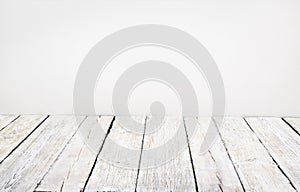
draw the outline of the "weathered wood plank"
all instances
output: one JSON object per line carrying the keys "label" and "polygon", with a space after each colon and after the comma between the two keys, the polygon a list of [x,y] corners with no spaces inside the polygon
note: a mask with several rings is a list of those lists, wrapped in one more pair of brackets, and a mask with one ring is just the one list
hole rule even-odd
{"label": "weathered wood plank", "polygon": [[101,116],[100,118],[96,116],[89,116],[83,123],[79,129],[85,129],[84,131],[88,132],[87,137],[83,138],[84,136],[79,132],[76,133],[55,162],[42,180],[39,185],[35,190],[38,191],[78,191],[82,190],[90,172],[94,161],[96,157],[97,153],[90,148],[87,144],[93,139],[97,139],[101,144],[105,135],[101,135],[97,132],[100,124],[102,129],[103,127],[105,134],[114,116]]}
{"label": "weathered wood plank", "polygon": [[[231,162],[229,158],[225,148],[218,134],[216,140],[211,148],[204,154],[200,154],[200,148],[203,141],[206,133],[208,129],[209,124],[211,120],[210,118],[198,118],[200,119],[192,118],[185,118],[186,126],[196,126],[197,129],[195,134],[190,136],[190,143],[194,165],[197,181],[200,191],[218,191],[218,190],[231,192],[232,191],[243,191],[242,186]],[[215,125],[212,121],[212,126],[216,129]]]}
{"label": "weathered wood plank", "polygon": [[298,191],[300,191],[300,166],[299,168],[300,162],[300,137],[280,118],[245,118],[257,136],[283,171],[287,176]]}
{"label": "weathered wood plank", "polygon": [[[137,191],[195,191],[195,184],[191,162],[190,158],[185,130],[182,118],[172,117],[166,117],[161,127],[155,132],[146,134],[144,138],[144,145],[142,154],[141,163],[137,186]],[[153,127],[147,123],[146,130],[153,130]],[[168,143],[172,138],[176,138],[173,144]],[[177,131],[181,137],[174,137]],[[166,146],[165,150],[160,149],[161,146]],[[181,151],[176,151],[183,147]],[[172,155],[176,155],[173,158]]]}
{"label": "weathered wood plank", "polygon": [[16,115],[0,115],[0,131],[2,130],[7,126],[13,121],[20,116]]}
{"label": "weathered wood plank", "polygon": [[22,145],[17,148],[0,166],[0,176],[1,174],[0,187],[0,191],[33,191],[37,184],[53,163],[63,149],[64,147],[74,134],[77,128],[77,124],[74,117],[70,116],[51,116],[22,143]]}
{"label": "weathered wood plank", "polygon": [[20,117],[17,120],[10,124],[4,129],[0,132],[0,162],[1,162],[22,142],[26,139],[28,135],[32,133],[37,127],[46,117],[47,116],[37,115],[24,115]]}
{"label": "weathered wood plank", "polygon": [[244,187],[246,191],[295,191],[294,189],[290,184],[288,180],[282,173],[270,156],[267,151],[264,147],[260,142],[256,136],[250,129],[242,118],[226,118],[223,123],[216,118],[216,122],[219,128],[223,142],[224,142],[230,156],[238,173]]}
{"label": "weathered wood plank", "polygon": [[[135,191],[135,186],[139,161],[143,135],[130,132],[124,128],[120,124],[118,120],[120,117],[117,117],[113,124],[109,134],[105,141],[104,145],[97,160],[96,164],[86,186],[85,191]],[[127,154],[123,154],[123,148],[114,148],[112,142],[113,141],[126,148],[132,149],[136,151],[135,153]],[[121,165],[118,165],[118,161],[121,161],[130,164],[133,168],[125,168]],[[144,126],[138,128],[141,130],[144,130]],[[121,118],[126,121],[126,116]],[[144,123],[145,117],[141,117]],[[129,119],[131,117],[127,117]]]}
{"label": "weathered wood plank", "polygon": [[298,134],[299,136],[300,134],[300,118],[284,118],[285,121],[289,123]]}

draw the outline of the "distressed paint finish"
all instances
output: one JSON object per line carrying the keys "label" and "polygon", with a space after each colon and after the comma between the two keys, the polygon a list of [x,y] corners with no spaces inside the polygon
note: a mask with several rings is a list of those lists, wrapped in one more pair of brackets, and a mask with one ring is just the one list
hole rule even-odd
{"label": "distressed paint finish", "polygon": [[0,132],[0,162],[1,162],[19,145],[23,142],[23,140],[27,138],[29,134],[31,134],[37,127],[46,117],[47,116],[41,115],[24,115],[20,117],[17,120],[10,124],[4,129]]}
{"label": "distressed paint finish", "polygon": [[[211,148],[204,154],[200,154],[200,148],[208,127],[211,120],[210,118],[185,118],[186,126],[197,125],[197,130],[193,137],[191,135],[191,150],[195,168],[196,176],[199,187],[202,191],[229,191],[227,192],[236,191],[243,191],[242,187],[237,174],[234,169],[232,162],[230,160],[225,148],[219,135],[218,135]],[[216,128],[213,122],[211,122],[214,128]]]}
{"label": "distressed paint finish", "polygon": [[[184,118],[186,127],[182,127],[177,130],[179,122],[183,122],[183,118],[173,117],[166,117],[164,124],[156,132],[144,134],[138,134],[127,130],[118,123],[118,117],[106,116],[90,116],[86,119],[80,116],[81,127],[78,127],[74,117],[70,116],[54,116],[32,115],[10,116],[0,115],[0,125],[5,128],[0,131],[0,156],[5,160],[0,163],[0,191],[82,191],[112,191],[144,191],[196,191],[196,187],[201,191],[294,191],[299,190],[299,165],[300,137],[296,131],[299,124],[298,118],[249,118],[225,118],[223,125],[218,118],[214,118],[216,124],[219,129],[219,134],[213,145],[206,154],[199,154],[200,147],[207,130],[210,118]],[[151,157],[147,156],[147,151],[165,144],[179,130],[182,135],[181,139],[184,143],[178,141],[177,145],[188,145],[177,156],[161,164],[150,163]],[[112,149],[107,137],[119,144],[138,151],[137,153],[131,156],[126,156],[121,160],[135,165],[130,169],[110,164],[102,156],[115,154],[117,159],[120,151]],[[97,137],[98,145],[91,149],[85,142]],[[197,127],[195,135],[185,131],[196,122]],[[98,123],[102,124],[105,134],[98,137],[97,128]],[[158,154],[163,157],[177,148],[171,148],[165,153]],[[83,140],[82,129],[88,132],[87,138]],[[149,124],[145,124],[138,129],[146,131]],[[140,121],[145,122],[145,117],[134,117]]]}
{"label": "distressed paint finish", "polygon": [[268,152],[260,142],[254,133],[250,129],[246,123],[243,118],[226,118],[222,124],[217,117],[216,122],[218,126],[223,140],[230,156],[234,164],[241,179],[243,185],[246,191],[295,191],[295,190],[290,184],[287,178],[285,177],[272,159]]}
{"label": "distressed paint finish", "polygon": [[293,184],[298,191],[300,191],[300,137],[280,118],[245,118],[257,136],[272,156],[278,165],[287,176]]}
{"label": "distressed paint finish", "polygon": [[[175,117],[166,117],[166,118],[160,129],[153,133],[145,135],[143,151],[141,161],[141,169],[139,175],[137,186],[137,191],[196,191],[195,186],[192,167],[188,149],[186,134],[183,124],[183,119]],[[163,162],[159,162],[159,160],[152,156],[146,156],[145,151],[164,145],[167,145],[167,143],[173,136],[178,130],[181,134],[181,137],[177,139],[173,147],[168,147],[166,152],[162,154],[157,154],[157,156],[162,156],[166,160]],[[178,151],[176,156],[172,158],[167,154],[171,154],[179,148],[181,144],[185,145],[183,151]],[[145,129],[149,128],[147,125]],[[153,165],[153,160],[155,164]]]}
{"label": "distressed paint finish", "polygon": [[18,115],[0,115],[0,131],[1,131],[13,121],[17,118],[18,118]]}
{"label": "distressed paint finish", "polygon": [[[78,131],[67,145],[62,153],[55,162],[42,180],[39,185],[35,190],[38,191],[78,191],[82,190],[90,172],[93,164],[96,158],[96,152],[91,149],[86,143],[85,145],[86,140],[83,139]],[[106,133],[113,118],[112,116],[104,116],[100,117],[94,116],[89,116],[83,123],[79,129],[85,129],[89,132],[88,139],[92,139],[93,135],[97,134],[98,124],[99,123]],[[104,138],[104,134],[102,138],[97,138],[102,142]]]}
{"label": "distressed paint finish", "polygon": [[0,166],[0,176],[1,174],[0,187],[1,191],[33,191],[37,184],[53,163],[77,129],[77,124],[74,117],[70,116],[52,116],[45,121],[39,128],[34,131],[32,135],[25,140],[22,145],[20,145],[16,151],[7,158]]}
{"label": "distressed paint finish", "polygon": [[[134,164],[135,167],[131,168],[124,168],[117,165],[113,165],[109,162],[107,162],[107,159],[98,158],[94,169],[87,183],[85,190],[88,191],[134,191],[135,186],[140,155],[140,151],[142,143],[143,135],[133,133],[124,128],[120,125],[118,121],[118,116],[116,119],[107,137],[117,143],[132,149],[138,150],[139,152],[130,157],[130,155],[123,157],[122,161]],[[121,149],[113,150],[112,151],[110,143],[109,144],[107,138],[100,153],[104,156],[109,156],[112,154],[118,158]],[[144,126],[139,127],[142,131],[144,128]],[[144,121],[145,117],[139,117]],[[129,119],[130,117],[126,117]]]}

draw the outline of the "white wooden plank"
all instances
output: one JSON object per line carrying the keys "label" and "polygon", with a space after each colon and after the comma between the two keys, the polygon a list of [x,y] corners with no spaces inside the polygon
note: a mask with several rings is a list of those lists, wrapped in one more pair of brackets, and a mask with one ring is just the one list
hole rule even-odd
{"label": "white wooden plank", "polygon": [[[73,192],[82,190],[90,172],[96,157],[96,152],[90,149],[85,142],[90,142],[88,141],[84,140],[78,131],[71,140],[48,172],[35,190],[38,191],[68,191]],[[102,129],[103,127],[105,134],[113,118],[112,116],[101,116],[100,118],[96,116],[89,116],[83,123],[80,128],[88,132],[88,136],[86,139],[90,140],[96,137],[98,141],[102,143],[104,136],[97,133],[97,129],[99,129],[99,123]]]}
{"label": "white wooden plank", "polygon": [[236,168],[241,180],[244,187],[246,191],[295,191],[293,187],[290,184],[288,180],[281,172],[277,166],[269,155],[267,151],[264,147],[260,142],[256,136],[250,129],[242,118],[226,118],[222,124],[217,117],[216,121],[220,131],[223,140],[226,146],[230,156]]}
{"label": "white wooden plank", "polygon": [[0,131],[2,130],[13,121],[17,118],[18,118],[18,115],[0,115]]}
{"label": "white wooden plank", "polygon": [[300,118],[284,118],[294,129],[300,136]]}
{"label": "white wooden plank", "polygon": [[0,162],[1,162],[19,145],[27,136],[33,132],[36,128],[46,117],[47,116],[39,115],[22,115],[22,116],[17,119],[17,120],[10,124],[4,129],[0,132]]}
{"label": "white wooden plank", "polygon": [[[130,132],[121,125],[118,120],[120,117],[117,117],[109,134],[107,139],[106,139],[102,150],[96,164],[94,169],[88,181],[85,191],[134,191],[136,182],[137,172],[139,161],[143,135]],[[122,148],[113,148],[112,141],[116,142],[120,145],[137,151],[136,152],[128,155],[122,153]],[[122,165],[118,165],[118,161],[121,161],[130,164],[135,167],[131,169],[122,167]],[[138,128],[144,131],[144,125]],[[131,117],[122,117],[124,121],[125,119]],[[144,122],[145,117],[140,117]],[[114,157],[116,159],[108,159]]]}
{"label": "white wooden plank", "polygon": [[293,184],[298,191],[300,191],[300,166],[299,168],[300,162],[300,137],[280,118],[245,118],[257,136],[268,150],[274,159]]}
{"label": "white wooden plank", "polygon": [[[200,154],[200,148],[203,141],[211,120],[210,118],[199,118],[198,120],[195,118],[185,118],[186,126],[196,126],[197,129],[195,134],[190,136],[190,143],[196,176],[199,189],[202,189],[199,191],[216,191],[220,189],[225,192],[238,191],[243,191],[241,184],[232,164],[229,158],[225,148],[218,134],[216,140],[213,145],[206,154]],[[216,127],[212,121],[212,125],[216,130]]]}
{"label": "white wooden plank", "polygon": [[[137,191],[195,191],[195,184],[191,162],[187,145],[187,140],[182,118],[174,117],[166,117],[164,122],[160,128],[156,132],[152,133],[146,134],[144,138],[144,144],[141,161],[141,166],[137,186]],[[153,129],[150,124],[147,123],[146,130]],[[174,138],[175,139],[173,144],[167,142]],[[180,136],[181,137],[175,137],[177,130]],[[160,149],[161,146],[166,146],[165,150]],[[181,151],[176,151],[183,147]],[[177,156],[172,157],[173,154]]]}
{"label": "white wooden plank", "polygon": [[0,181],[0,191],[33,191],[37,184],[53,163],[63,149],[66,144],[74,134],[77,128],[77,124],[74,117],[70,116],[51,116],[29,137],[5,160],[0,166],[0,174],[2,179]]}

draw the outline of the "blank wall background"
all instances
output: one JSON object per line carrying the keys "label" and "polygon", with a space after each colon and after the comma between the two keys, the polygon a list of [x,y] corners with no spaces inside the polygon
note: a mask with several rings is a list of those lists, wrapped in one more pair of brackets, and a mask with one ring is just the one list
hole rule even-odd
{"label": "blank wall background", "polygon": [[[107,35],[120,29],[135,25],[152,23],[173,26],[188,32],[199,40],[209,51],[214,58],[222,74],[225,86],[228,115],[259,115],[282,116],[300,116],[300,1],[294,0],[274,0],[246,1],[234,0],[224,1],[218,0],[190,1],[162,1],[130,0],[126,1],[116,0],[107,1],[47,0],[30,0],[24,1],[18,0],[0,0],[0,113],[38,113],[63,114],[72,113],[73,85],[76,73],[81,62],[92,46]],[[101,105],[101,97],[97,97],[100,101],[98,112],[104,114],[112,114],[111,105],[105,96]],[[150,94],[143,94],[132,107],[134,113],[146,113],[144,107],[140,107]],[[169,90],[160,88],[162,96],[169,94]],[[204,113],[209,110],[209,105],[204,104],[202,109]],[[207,93],[199,92],[198,98]],[[110,77],[118,74],[110,72]],[[107,88],[114,85],[107,83]]]}

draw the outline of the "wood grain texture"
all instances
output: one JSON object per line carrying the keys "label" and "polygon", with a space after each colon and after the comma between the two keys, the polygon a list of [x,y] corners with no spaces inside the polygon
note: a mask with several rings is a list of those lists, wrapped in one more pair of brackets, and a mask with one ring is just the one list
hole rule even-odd
{"label": "wood grain texture", "polygon": [[0,115],[0,131],[2,130],[7,126],[13,121],[20,116],[16,115]]}
{"label": "wood grain texture", "polygon": [[28,135],[32,133],[37,127],[46,117],[45,115],[24,115],[20,117],[17,120],[10,124],[4,129],[0,132],[0,162],[1,162],[19,145],[26,139]]}
{"label": "wood grain texture", "polygon": [[[299,125],[299,118],[265,118],[261,117],[237,118],[225,118],[224,123],[220,122],[220,118],[214,118],[220,134],[207,153],[200,154],[200,148],[210,122],[210,118],[184,118],[185,126],[181,126],[183,119],[176,117],[166,117],[161,127],[150,123],[150,118],[145,122],[145,117],[133,117],[143,123],[137,127],[141,132],[137,133],[130,131],[134,124],[124,127],[118,120],[122,117],[102,116],[79,117],[79,122],[83,122],[78,130],[75,118],[71,116],[56,116],[28,115],[20,116],[0,115],[0,125],[5,128],[0,131],[0,156],[5,160],[0,163],[0,191],[82,191],[111,191],[197,191],[210,191],[299,191],[300,171],[300,137],[296,130]],[[196,132],[192,134],[188,129],[196,124]],[[179,131],[179,137],[171,144],[172,138]],[[99,123],[103,129],[103,133],[99,134]],[[117,144],[124,148],[114,148],[113,143]],[[133,152],[123,153],[132,148]],[[162,151],[160,146],[168,146]],[[151,129],[157,129],[153,132],[147,133]],[[128,120],[132,117],[124,117]],[[176,156],[172,156],[175,151]]]}
{"label": "wood grain texture", "polygon": [[220,131],[222,139],[235,166],[244,187],[246,191],[296,191],[289,182],[289,180],[285,177],[272,159],[268,152],[260,142],[254,133],[250,129],[247,125],[243,118],[226,118],[223,123],[217,118],[215,119]]}
{"label": "wood grain texture", "polygon": [[291,125],[289,126],[292,126],[294,130],[298,133],[299,136],[300,134],[300,118],[284,118],[285,121]]}
{"label": "wood grain texture", "polygon": [[[51,116],[37,129],[33,133],[33,134],[24,141],[21,146],[18,147],[0,166],[0,174],[2,179],[0,181],[0,191],[33,191],[37,184],[37,182],[41,180],[43,176],[47,171],[61,152],[64,147],[74,134],[77,128],[77,124],[74,117],[70,116]],[[84,119],[82,116],[81,121]]]}
{"label": "wood grain texture", "polygon": [[[143,135],[130,132],[119,123],[119,117],[117,117],[110,131],[98,158],[95,166],[86,186],[85,191],[135,191],[135,186],[139,161]],[[121,148],[114,148],[112,143],[116,143],[125,148],[129,148],[134,150],[137,152],[128,154],[123,154],[124,150]],[[126,168],[122,165],[119,164],[120,161],[126,164],[127,163],[131,165],[131,168]],[[140,117],[139,120],[145,123],[145,117]],[[144,125],[138,128],[141,130],[144,130]],[[125,120],[132,117],[121,117]]]}
{"label": "wood grain texture", "polygon": [[219,136],[218,135],[211,148],[204,154],[200,154],[200,148],[203,141],[208,128],[211,121],[213,128],[217,129],[214,124],[210,118],[198,118],[200,119],[192,118],[185,118],[186,126],[196,126],[196,130],[195,134],[190,136],[191,140],[190,141],[191,148],[197,180],[200,191],[229,191],[227,192],[236,191],[243,191],[241,184],[227,153],[225,148]]}
{"label": "wood grain texture", "polygon": [[247,122],[248,122],[252,129],[263,144],[267,149],[276,162],[287,176],[298,191],[300,191],[300,137],[280,118],[246,118]]}
{"label": "wood grain texture", "polygon": [[[146,134],[144,140],[144,145],[141,159],[141,163],[137,186],[137,191],[196,191],[194,177],[190,158],[185,130],[182,118],[173,117],[166,117],[161,127],[156,132],[152,133]],[[149,124],[146,124],[146,130],[151,129]],[[174,138],[175,139],[173,144],[167,142]],[[177,131],[181,137],[174,137]],[[166,147],[165,150],[158,148],[162,146]],[[150,150],[157,150],[151,153]],[[177,152],[181,148],[183,149]]]}
{"label": "wood grain texture", "polygon": [[81,136],[81,132],[77,132],[66,146],[62,153],[55,162],[42,180],[39,185],[35,190],[38,191],[55,191],[78,192],[82,190],[90,172],[94,161],[96,157],[97,152],[90,148],[88,145],[89,142],[96,137],[98,141],[102,143],[105,135],[98,134],[97,129],[99,129],[99,123],[104,130],[105,134],[113,118],[112,116],[101,116],[100,118],[96,116],[89,116],[83,123],[79,129],[89,132],[85,139],[82,134]]}

